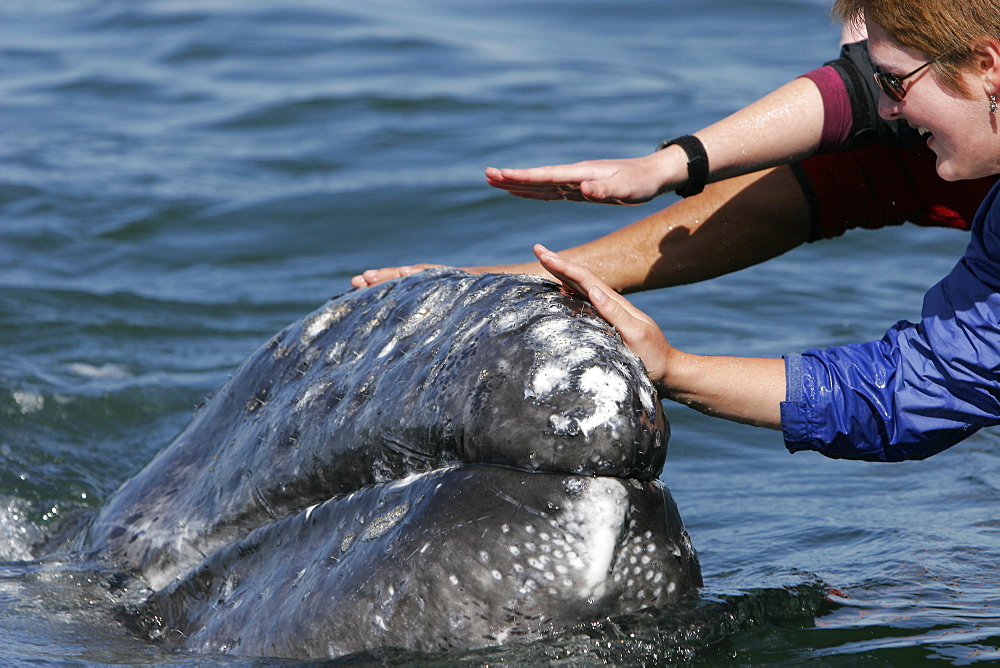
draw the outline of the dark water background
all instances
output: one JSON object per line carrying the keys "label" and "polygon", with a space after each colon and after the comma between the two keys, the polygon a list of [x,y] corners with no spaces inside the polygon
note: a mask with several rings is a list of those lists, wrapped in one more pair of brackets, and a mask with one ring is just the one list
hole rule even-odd
{"label": "dark water background", "polygon": [[[167,653],[129,638],[107,615],[102,575],[67,561],[28,561],[27,545],[80,507],[95,507],[185,424],[195,404],[270,335],[346,287],[349,277],[363,268],[419,261],[465,264],[521,261],[536,240],[558,249],[593,238],[668,204],[673,195],[636,209],[517,200],[485,186],[481,169],[648,153],[660,139],[700,128],[836,54],[837,35],[824,0],[706,1],[480,0],[329,0],[5,0],[0,6],[0,663],[193,663],[218,659]],[[706,583],[701,601],[683,610],[653,613],[538,646],[463,657],[475,661],[571,657],[577,661],[910,665],[1000,660],[1000,450],[996,431],[983,432],[930,461],[891,465],[837,462],[809,454],[787,455],[776,433],[717,421],[669,404],[674,437],[664,475],[702,559]],[[897,319],[917,317],[922,293],[949,269],[966,244],[964,233],[908,227],[814,244],[760,267],[712,282],[637,297],[680,348],[703,353],[768,355],[877,337]],[[380,660],[414,660],[388,652]]]}

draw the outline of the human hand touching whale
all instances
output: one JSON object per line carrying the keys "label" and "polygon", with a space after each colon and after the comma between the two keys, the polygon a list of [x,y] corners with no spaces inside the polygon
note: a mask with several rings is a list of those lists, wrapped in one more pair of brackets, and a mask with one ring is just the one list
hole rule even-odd
{"label": "human hand touching whale", "polygon": [[774,359],[702,356],[683,352],[670,345],[655,321],[611,288],[591,271],[538,244],[532,249],[542,266],[569,289],[589,299],[599,314],[617,330],[625,343],[642,361],[651,380],[662,397],[682,403],[707,414],[758,426],[780,429],[780,404],[785,398],[785,370],[783,359]]}
{"label": "human hand touching whale", "polygon": [[590,300],[597,312],[617,330],[625,343],[642,361],[653,383],[663,395],[666,388],[665,382],[672,355],[684,355],[669,344],[655,321],[611,288],[592,271],[563,257],[540,244],[533,246],[533,252],[545,269],[573,292]]}

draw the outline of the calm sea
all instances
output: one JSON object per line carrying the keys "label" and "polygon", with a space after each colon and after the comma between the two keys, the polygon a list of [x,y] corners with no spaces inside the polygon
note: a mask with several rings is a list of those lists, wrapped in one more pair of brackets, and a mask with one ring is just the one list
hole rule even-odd
{"label": "calm sea", "polygon": [[[365,268],[421,261],[478,264],[526,260],[535,240],[559,249],[596,237],[671,203],[673,195],[636,209],[519,200],[486,187],[481,169],[644,154],[661,140],[710,123],[836,54],[838,31],[829,21],[827,0],[507,0],[366,0],[4,0],[0,6],[0,664],[213,663],[219,658],[178,655],[139,643],[102,613],[102,575],[70,561],[30,561],[26,546],[80,507],[95,507],[185,425],[195,404],[268,337],[346,287],[350,276]],[[510,661],[570,657],[575,661],[905,665],[1000,660],[1000,435],[983,432],[930,461],[891,465],[840,462],[785,451],[777,433],[713,420],[676,405],[666,405],[674,433],[664,475],[702,559],[706,588],[693,609],[656,612],[541,645],[443,660]],[[730,278],[638,296],[679,348],[703,353],[773,355],[817,346],[877,338],[898,319],[917,317],[922,293],[948,271],[965,246],[965,233],[909,227],[817,243]],[[414,656],[387,653],[380,660],[417,660]]]}

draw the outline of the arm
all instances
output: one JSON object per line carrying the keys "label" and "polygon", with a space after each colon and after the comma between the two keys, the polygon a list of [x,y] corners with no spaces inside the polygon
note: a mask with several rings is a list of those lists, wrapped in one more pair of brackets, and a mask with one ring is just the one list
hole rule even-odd
{"label": "arm", "polygon": [[[677,204],[620,231],[565,252],[572,259],[593,269],[616,290],[631,291],[703,280],[774,257],[812,236],[815,201],[808,205],[804,191],[793,183],[788,168],[779,168],[770,175],[751,175],[710,185],[701,195]],[[745,141],[756,148],[758,165],[810,151],[825,137],[826,98],[844,96],[822,91],[811,79],[802,78],[791,82],[755,105],[705,130],[707,142],[719,144],[718,150],[731,152],[728,160],[711,148],[710,167],[714,164],[714,178],[736,170]],[[605,167],[614,182],[626,185],[634,178],[643,178],[642,163],[649,160],[678,161],[674,171],[683,169],[686,179],[686,157],[678,146],[634,161],[616,161],[627,166],[624,173],[609,163]],[[530,192],[520,192],[510,177],[491,169],[491,182],[520,194],[544,199],[560,197],[583,199],[578,188],[550,183],[539,185]],[[419,264],[368,270],[351,278],[353,287],[364,288],[435,265]],[[510,265],[466,267],[469,271],[545,274],[537,262]],[[848,81],[824,66],[820,83],[847,86]],[[796,132],[786,133],[784,127],[776,128],[773,121],[790,119],[803,123]],[[767,110],[786,102],[792,105],[771,113]],[[769,207],[767,187],[775,187]],[[638,200],[634,193],[621,199]],[[651,190],[658,191],[663,184],[655,183]],[[781,235],[778,222],[787,226]],[[847,78],[862,81],[862,75]],[[844,66],[843,71],[857,69]]]}
{"label": "arm", "polygon": [[785,374],[783,360],[771,359],[701,356],[685,353],[674,348],[666,341],[660,329],[652,319],[614,291],[589,270],[537,245],[534,250],[542,266],[571,289],[588,298],[600,315],[618,330],[623,340],[642,360],[651,379],[662,397],[682,403],[707,414],[749,424],[777,429],[780,425],[780,407],[785,395]]}
{"label": "arm", "polygon": [[1000,186],[994,186],[974,222],[972,239],[965,255],[948,276],[926,294],[920,323],[899,322],[881,340],[789,355],[786,360],[696,356],[674,349],[664,338],[657,324],[586,269],[536,245],[535,253],[543,267],[571,289],[589,298],[598,313],[618,330],[626,344],[639,356],[661,395],[711,415],[749,424],[781,429],[789,451],[815,450],[828,457],[882,461],[922,459],[942,451],[984,427],[1000,424],[1000,351],[995,342],[1000,339],[1000,249],[997,239],[1000,226]]}
{"label": "arm", "polygon": [[[802,243],[810,234],[810,211],[801,187],[789,167],[781,167],[712,184],[700,195],[680,201],[652,215],[591,242],[563,251],[565,257],[592,270],[613,289],[620,292],[629,292],[694,282],[737,270],[774,257]],[[430,265],[415,265],[366,271],[352,280],[353,286],[364,287],[418,271]],[[545,277],[549,275],[538,262],[465,268],[473,272],[527,273]]]}
{"label": "arm", "polygon": [[[924,144],[918,134],[903,122],[882,120],[877,111],[879,95],[866,42],[845,44],[838,59],[793,81],[726,118],[694,134],[705,145],[710,169],[708,180],[712,182],[772,166],[786,164],[821,151],[856,149],[876,143],[913,148]],[[518,170],[486,169],[488,183],[518,196],[546,200],[561,199],[619,204],[636,204],[685,185],[687,178],[687,157],[679,147],[673,146],[647,156],[632,159],[602,160]]]}
{"label": "arm", "polygon": [[[785,166],[713,183],[700,195],[686,199],[629,226],[587,244],[562,251],[564,256],[588,267],[617,291],[628,292],[704,280],[770,259],[804,242],[836,236],[853,227],[874,228],[906,221],[967,229],[976,205],[995,180],[995,176],[970,182],[945,183],[936,175],[934,154],[924,146],[908,151],[908,129],[897,124],[870,125],[867,121],[876,116],[867,86],[872,77],[864,71],[868,54],[861,44],[847,45],[841,59],[808,75],[824,83],[822,149],[833,149],[843,145],[860,149],[815,155],[790,167]],[[432,265],[422,264],[369,270],[351,279],[354,287],[364,287],[410,274]],[[543,276],[547,274],[537,262],[464,268],[473,272],[529,273]]]}
{"label": "arm", "polygon": [[[792,161],[814,153],[820,144],[823,128],[823,98],[817,85],[810,79],[798,78],[730,116],[695,133],[704,145],[709,158],[709,183]],[[486,169],[487,183],[518,196],[544,200],[563,199],[618,204],[633,204],[647,201],[659,194],[682,187],[687,182],[687,156],[679,146],[673,146],[640,158],[612,160],[600,160],[528,169]]]}

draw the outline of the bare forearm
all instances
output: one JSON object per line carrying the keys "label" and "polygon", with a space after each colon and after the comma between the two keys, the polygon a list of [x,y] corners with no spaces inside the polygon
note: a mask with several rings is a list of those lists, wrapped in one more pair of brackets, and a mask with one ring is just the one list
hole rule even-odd
{"label": "bare forearm", "polygon": [[[620,292],[632,292],[700,281],[750,266],[774,257],[802,243],[808,238],[810,221],[807,201],[790,168],[781,167],[713,184],[700,195],[679,201],[656,213],[598,239],[560,252],[565,257],[592,270],[611,287]],[[476,272],[493,271],[549,276],[538,262],[518,264],[468,268]]]}
{"label": "bare forearm", "polygon": [[710,181],[716,181],[774,166],[796,161],[815,153],[820,144],[824,119],[822,96],[816,84],[808,78],[797,78],[728,117],[695,133],[705,146],[709,157]]}
{"label": "bare forearm", "polygon": [[[705,191],[595,241],[562,251],[566,257],[592,269],[616,291],[631,292],[704,280],[762,262],[795,247],[808,238],[810,221],[806,199],[788,166],[753,171],[790,162],[814,152],[819,145],[823,121],[823,103],[818,89],[810,79],[796,79],[746,108],[696,133],[706,146],[711,171]],[[541,199],[586,199],[592,201],[642,202],[660,192],[683,185],[687,178],[686,155],[678,146],[643,157],[626,161],[590,162],[525,170],[487,170],[488,182],[520,196]],[[352,286],[363,287],[413,273],[430,264],[367,270],[352,279]],[[471,271],[546,275],[537,262],[465,268]]]}
{"label": "bare forearm", "polygon": [[654,379],[664,397],[689,406],[706,414],[748,424],[776,429],[780,429],[780,403],[785,400],[786,388],[784,362],[780,359],[699,356],[673,350],[664,376]]}
{"label": "bare forearm", "polygon": [[[823,98],[818,88],[810,79],[797,78],[745,108],[695,133],[705,148],[709,166],[708,182],[717,182],[733,176],[752,173],[765,168],[789,163],[814,153],[820,144],[824,120]],[[688,179],[688,156],[678,144],[637,158],[596,160],[526,169],[486,169],[487,183],[521,197],[545,200],[563,199],[618,204],[635,204],[647,201],[659,194],[686,186]]]}
{"label": "bare forearm", "polygon": [[[824,120],[823,99],[819,89],[811,79],[797,78],[762,98],[721,120],[694,133],[706,149],[709,167],[708,183],[712,183],[736,176],[749,174],[771,167],[788,164],[814,154],[820,145]],[[687,180],[687,155],[679,146],[671,146],[643,159],[652,161],[649,168],[657,174],[662,185],[660,191],[674,190],[684,186]]]}

